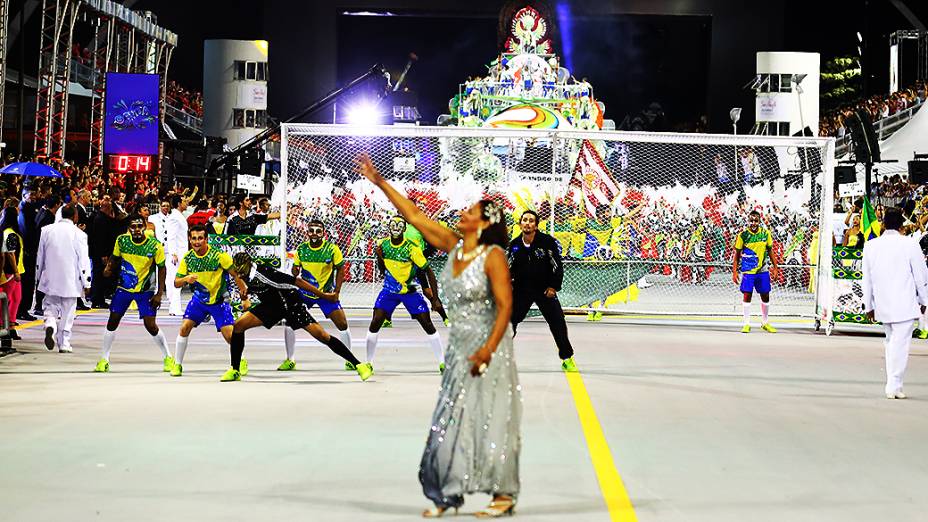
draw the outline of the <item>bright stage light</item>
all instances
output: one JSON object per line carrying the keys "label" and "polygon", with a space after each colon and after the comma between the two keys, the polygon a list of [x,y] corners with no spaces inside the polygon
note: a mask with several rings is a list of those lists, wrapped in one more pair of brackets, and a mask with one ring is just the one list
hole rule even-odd
{"label": "bright stage light", "polygon": [[347,120],[350,124],[362,126],[373,126],[382,123],[382,116],[381,112],[376,104],[369,102],[363,102],[348,108]]}

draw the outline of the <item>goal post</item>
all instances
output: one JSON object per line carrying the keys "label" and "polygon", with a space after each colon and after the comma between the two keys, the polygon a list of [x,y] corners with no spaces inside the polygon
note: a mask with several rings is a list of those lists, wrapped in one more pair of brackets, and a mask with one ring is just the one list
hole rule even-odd
{"label": "goal post", "polygon": [[[559,295],[565,309],[581,312],[600,311],[646,314],[741,315],[741,296],[732,278],[733,244],[752,210],[758,210],[773,239],[773,251],[782,269],[773,278],[771,314],[825,318],[831,313],[834,140],[830,138],[743,136],[691,134],[399,126],[366,127],[314,124],[283,124],[281,140],[283,211],[286,217],[282,241],[288,253],[307,240],[306,220],[322,219],[328,238],[339,246],[347,262],[347,278],[341,294],[342,304],[350,308],[371,308],[382,283],[373,254],[377,241],[388,236],[387,223],[396,213],[383,194],[353,170],[359,153],[367,153],[384,176],[432,218],[453,228],[461,211],[481,198],[502,203],[514,239],[520,232],[518,221],[525,209],[539,214],[539,228],[557,239],[564,266],[564,283]],[[445,263],[447,256],[435,252],[429,261],[437,273]]]}

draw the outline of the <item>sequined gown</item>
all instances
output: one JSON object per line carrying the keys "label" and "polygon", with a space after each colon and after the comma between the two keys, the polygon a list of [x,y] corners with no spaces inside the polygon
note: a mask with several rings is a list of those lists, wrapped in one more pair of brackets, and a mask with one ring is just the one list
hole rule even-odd
{"label": "sequined gown", "polygon": [[522,408],[521,393],[513,351],[512,332],[509,325],[483,377],[470,376],[472,364],[467,358],[484,345],[494,325],[497,308],[484,267],[489,249],[476,257],[457,278],[453,276],[453,260],[460,243],[450,254],[440,278],[440,289],[451,323],[446,353],[446,367],[421,462],[419,476],[425,496],[441,507],[457,507],[463,504],[463,495],[478,492],[517,497],[520,487],[519,473],[520,429]]}

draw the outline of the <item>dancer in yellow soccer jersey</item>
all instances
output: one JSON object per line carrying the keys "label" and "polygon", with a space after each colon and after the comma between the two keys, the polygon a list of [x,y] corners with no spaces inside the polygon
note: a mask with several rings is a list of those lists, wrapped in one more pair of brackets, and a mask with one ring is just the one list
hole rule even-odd
{"label": "dancer in yellow soccer jersey", "polygon": [[[244,301],[247,297],[248,290],[238,273],[232,268],[233,262],[231,255],[208,246],[206,235],[206,228],[200,224],[189,228],[188,236],[191,248],[181,259],[174,282],[175,288],[181,288],[187,283],[193,288],[193,295],[187,306],[176,342],[175,363],[171,372],[172,376],[182,376],[182,366],[190,332],[205,319],[207,315],[211,316],[226,342],[230,342],[234,321],[230,304],[226,302],[224,297],[228,275],[233,278]],[[241,375],[248,375],[247,361],[242,359],[240,371]]]}
{"label": "dancer in yellow soccer jersey", "polygon": [[[310,310],[317,305],[326,318],[330,319],[336,327],[339,340],[350,350],[351,346],[351,336],[346,315],[339,300],[339,296],[345,277],[345,268],[344,259],[338,246],[324,238],[325,231],[324,224],[318,218],[308,222],[308,241],[301,244],[296,248],[292,273],[317,288],[324,294],[320,298],[305,290],[300,289],[300,294],[303,302]],[[286,359],[277,370],[285,371],[294,369],[295,331],[288,323],[285,330]],[[346,361],[345,370],[356,370],[355,365]]]}
{"label": "dancer in yellow soccer jersey", "polygon": [[402,217],[396,217],[391,220],[389,227],[391,237],[382,240],[376,247],[379,268],[384,272],[384,285],[375,302],[373,314],[366,340],[367,364],[372,365],[377,343],[379,331],[385,320],[402,303],[413,318],[418,321],[427,335],[430,346],[439,362],[439,371],[444,373],[445,363],[441,339],[430,318],[429,307],[424,297],[415,284],[417,269],[426,271],[432,288],[437,288],[437,283],[420,247],[404,237],[406,222]]}
{"label": "dancer in yellow soccer jersey", "polygon": [[753,294],[755,290],[761,295],[762,329],[771,333],[776,333],[776,329],[768,323],[769,311],[769,295],[771,288],[770,274],[767,269],[768,258],[770,263],[770,269],[776,276],[777,264],[772,250],[773,242],[770,231],[761,226],[761,214],[755,210],[750,213],[748,219],[748,227],[739,233],[734,246],[733,279],[734,283],[738,284],[738,273],[741,272],[740,290],[743,294],[743,304],[744,324],[741,333],[749,333],[751,329],[750,324],[750,306]]}
{"label": "dancer in yellow soccer jersey", "polygon": [[104,277],[110,278],[114,271],[119,268],[119,284],[110,304],[110,315],[103,338],[102,355],[94,370],[96,372],[110,372],[109,358],[117,329],[130,304],[134,301],[146,329],[161,352],[163,359],[163,369],[166,373],[174,367],[174,360],[170,354],[164,333],[159,330],[155,318],[165,290],[165,280],[166,274],[164,249],[161,243],[153,237],[146,235],[147,222],[141,215],[134,215],[129,218],[129,233],[120,235],[117,239],[113,251],[103,272]]}

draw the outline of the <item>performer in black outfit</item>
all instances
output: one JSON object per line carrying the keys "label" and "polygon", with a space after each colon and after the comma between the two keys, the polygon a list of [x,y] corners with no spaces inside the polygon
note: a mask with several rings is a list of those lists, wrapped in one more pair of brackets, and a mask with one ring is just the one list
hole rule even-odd
{"label": "performer in black outfit", "polygon": [[240,252],[233,257],[233,266],[245,281],[248,287],[248,295],[258,297],[259,303],[252,307],[249,300],[244,297],[242,305],[245,312],[236,320],[230,342],[231,368],[222,376],[221,381],[237,381],[241,379],[240,368],[241,360],[244,349],[244,332],[254,327],[263,326],[269,329],[285,319],[288,325],[295,330],[304,329],[338,355],[355,366],[360,377],[366,381],[373,371],[368,364],[362,364],[341,341],[327,332],[314,320],[300,297],[297,289],[302,289],[320,297],[324,295],[321,290],[303,280],[266,266],[253,263],[251,256],[246,252]]}
{"label": "performer in black outfit", "polygon": [[568,372],[578,372],[573,358],[574,352],[569,340],[563,311],[556,293],[560,291],[563,278],[563,266],[559,250],[558,241],[551,236],[537,230],[538,215],[533,211],[527,210],[521,215],[520,224],[522,234],[514,239],[510,244],[508,252],[513,291],[512,325],[515,333],[518,324],[524,320],[532,304],[536,304],[547,322],[552,333],[562,361],[562,368]]}

